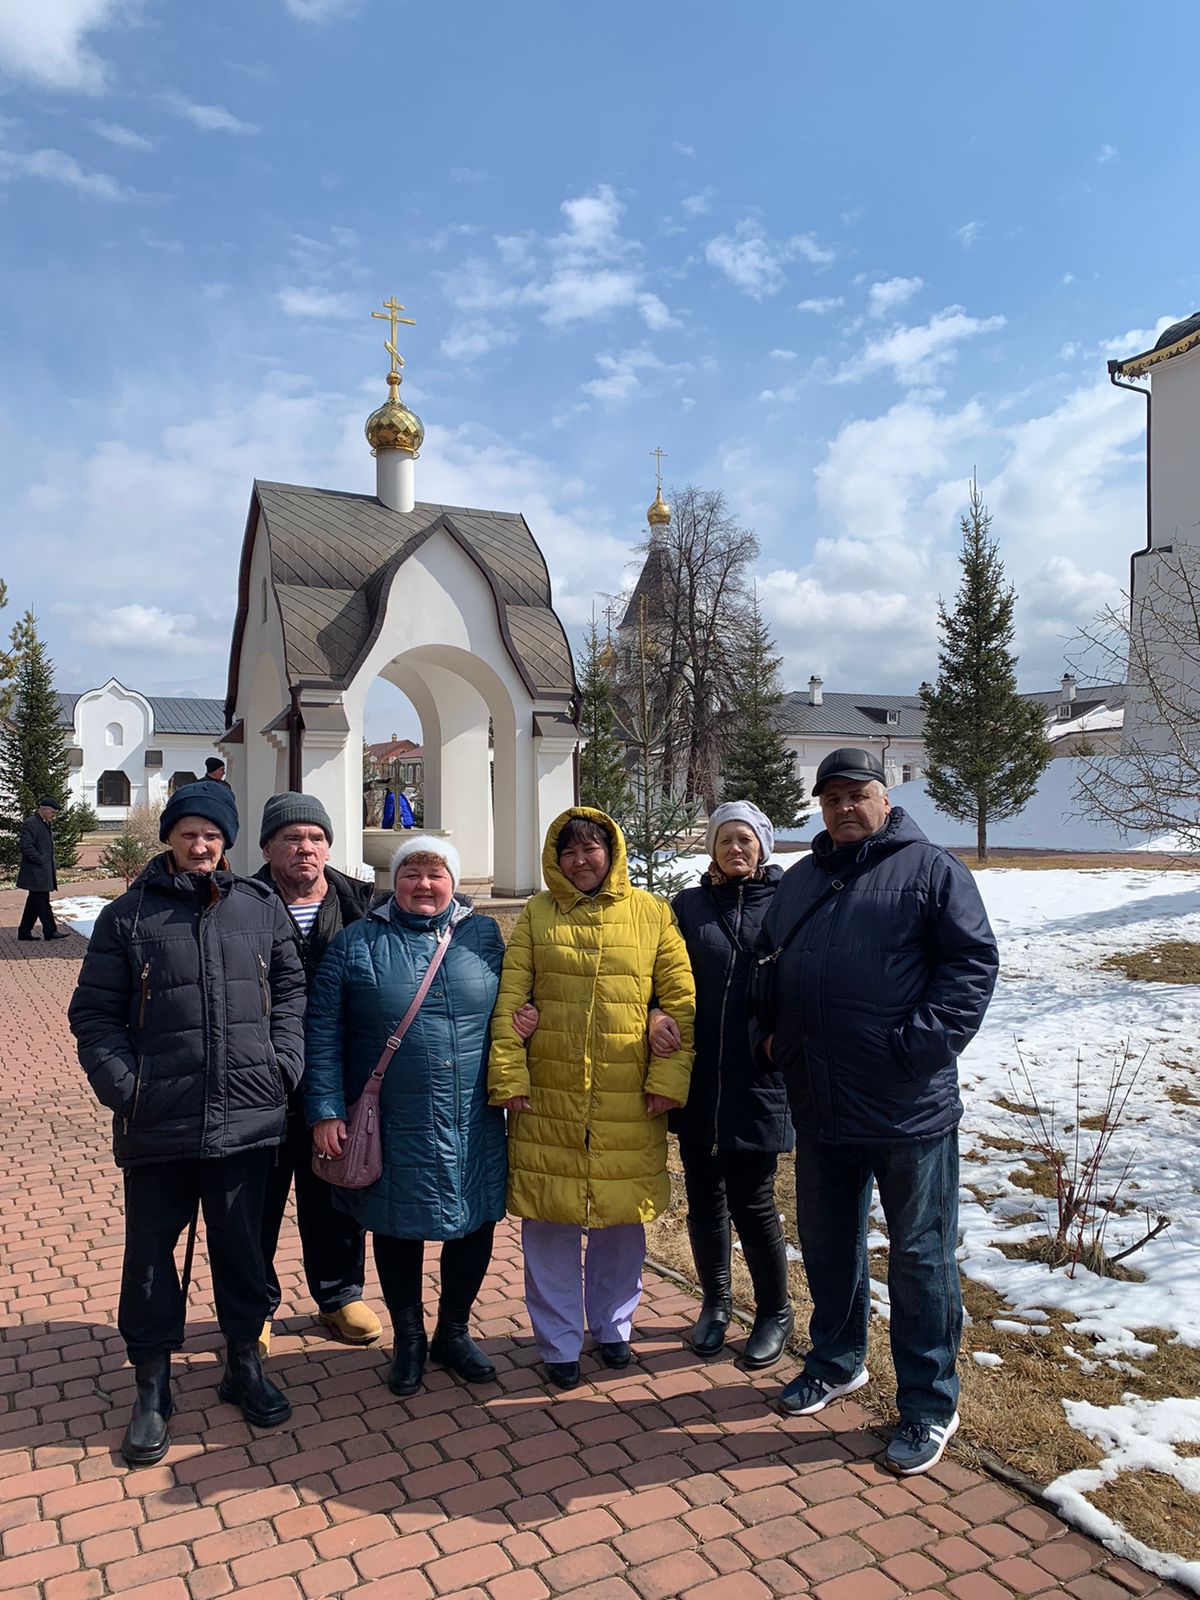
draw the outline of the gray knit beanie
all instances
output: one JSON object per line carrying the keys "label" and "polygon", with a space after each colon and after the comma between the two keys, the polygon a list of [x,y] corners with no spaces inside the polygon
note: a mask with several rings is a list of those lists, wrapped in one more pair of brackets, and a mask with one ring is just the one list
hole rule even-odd
{"label": "gray knit beanie", "polygon": [[773,827],[768,817],[754,803],[747,801],[733,801],[720,804],[714,809],[709,818],[707,832],[707,847],[709,854],[713,854],[717,832],[722,824],[732,821],[745,822],[757,836],[760,846],[760,866],[768,860],[774,848],[774,836]]}
{"label": "gray knit beanie", "polygon": [[329,814],[319,799],[306,793],[290,791],[269,797],[264,806],[260,834],[259,846],[264,846],[275,833],[287,825],[298,824],[318,826],[323,830],[330,845],[333,845],[333,828]]}

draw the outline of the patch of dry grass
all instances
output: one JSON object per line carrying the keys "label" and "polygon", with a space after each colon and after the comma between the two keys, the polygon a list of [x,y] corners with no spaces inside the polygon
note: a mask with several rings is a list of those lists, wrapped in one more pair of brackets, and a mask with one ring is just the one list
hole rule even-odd
{"label": "patch of dry grass", "polygon": [[1102,967],[1122,971],[1128,979],[1192,985],[1200,983],[1200,943],[1188,941],[1167,941],[1138,951],[1118,952],[1099,963]]}
{"label": "patch of dry grass", "polygon": [[1135,1535],[1152,1548],[1174,1553],[1190,1561],[1200,1560],[1200,1518],[1197,1514],[1197,1496],[1189,1491],[1173,1476],[1151,1470],[1140,1470],[1119,1474],[1115,1479],[1085,1496],[1100,1511],[1133,1532],[1131,1522],[1143,1529]]}
{"label": "patch of dry grass", "polygon": [[1183,1085],[1168,1085],[1165,1090],[1166,1097],[1174,1104],[1190,1106],[1200,1106],[1200,1097]]}

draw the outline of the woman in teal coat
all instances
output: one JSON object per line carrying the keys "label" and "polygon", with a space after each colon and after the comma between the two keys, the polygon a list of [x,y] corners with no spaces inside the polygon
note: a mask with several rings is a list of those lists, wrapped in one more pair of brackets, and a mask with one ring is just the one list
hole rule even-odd
{"label": "woman in teal coat", "polygon": [[[418,1389],[427,1354],[468,1382],[487,1382],[496,1370],[468,1333],[468,1317],[489,1265],[495,1224],[505,1213],[506,1160],[503,1112],[486,1104],[486,1043],[504,952],[498,925],[454,898],[460,871],[457,851],[445,840],[419,835],[404,841],[392,861],[394,897],[334,938],[309,993],[303,1097],[317,1152],[328,1157],[342,1153],[346,1109],[358,1098],[393,1029],[405,1015],[441,941],[451,940],[432,985],[385,1074],[379,1099],[384,1171],[376,1183],[362,1190],[337,1189],[334,1201],[370,1231],[381,1288],[393,1322],[394,1348],[388,1387],[402,1395]],[[421,1292],[424,1246],[426,1240],[442,1240],[440,1308],[432,1345],[426,1339]]]}

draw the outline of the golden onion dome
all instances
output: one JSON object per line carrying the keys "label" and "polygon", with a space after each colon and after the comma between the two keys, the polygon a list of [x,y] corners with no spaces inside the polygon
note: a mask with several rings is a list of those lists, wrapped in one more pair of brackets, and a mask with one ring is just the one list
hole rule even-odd
{"label": "golden onion dome", "polygon": [[383,449],[401,450],[416,456],[424,439],[424,426],[420,418],[399,399],[399,374],[390,374],[389,379],[389,395],[387,400],[369,416],[365,425],[365,434],[373,453]]}
{"label": "golden onion dome", "polygon": [[671,509],[663,499],[660,485],[657,491],[655,500],[647,510],[647,522],[652,527],[664,526],[669,524],[671,519]]}

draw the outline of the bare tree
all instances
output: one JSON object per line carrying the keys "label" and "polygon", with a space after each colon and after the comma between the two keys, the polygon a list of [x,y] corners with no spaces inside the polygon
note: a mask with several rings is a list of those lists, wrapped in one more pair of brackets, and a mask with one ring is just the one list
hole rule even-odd
{"label": "bare tree", "polygon": [[1187,546],[1152,552],[1139,594],[1128,609],[1107,608],[1083,635],[1084,667],[1098,681],[1129,680],[1121,751],[1089,756],[1075,787],[1076,809],[1116,825],[1122,832],[1173,833],[1187,849],[1200,848],[1200,550]]}
{"label": "bare tree", "polygon": [[[622,633],[644,625],[655,645],[657,674],[654,686],[662,716],[662,780],[665,791],[714,804],[721,752],[733,709],[736,662],[751,611],[746,572],[759,547],[754,533],[738,525],[721,492],[688,487],[673,493],[671,525],[656,529],[644,547],[645,564],[634,603],[645,607],[640,617],[631,605]],[[622,684],[623,699],[629,700],[631,685]]]}

